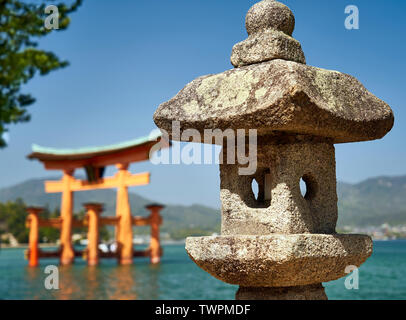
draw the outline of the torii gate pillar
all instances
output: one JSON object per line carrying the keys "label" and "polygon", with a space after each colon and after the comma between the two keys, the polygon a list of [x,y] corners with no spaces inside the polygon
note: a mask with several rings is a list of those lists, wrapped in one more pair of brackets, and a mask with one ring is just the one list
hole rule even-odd
{"label": "torii gate pillar", "polygon": [[126,177],[130,175],[128,171],[128,162],[123,164],[117,164],[116,166],[118,170],[117,176],[118,180],[117,196],[116,211],[116,215],[120,218],[118,223],[117,234],[116,233],[119,253],[119,263],[125,265],[132,264],[133,260],[133,242],[132,219],[129,200],[128,195],[128,188],[126,184]]}
{"label": "torii gate pillar", "polygon": [[165,207],[162,205],[156,204],[152,204],[146,207],[150,212],[150,218],[151,232],[150,249],[149,247],[150,253],[150,260],[152,264],[156,264],[160,262],[161,257],[162,253],[162,249],[160,243],[160,226],[162,223],[162,218],[159,212]]}
{"label": "torii gate pillar", "polygon": [[38,246],[39,236],[39,214],[44,210],[41,208],[29,207],[27,208],[28,216],[28,220],[30,228],[29,237],[29,249],[28,253],[29,265],[30,267],[34,267],[38,266],[39,262],[39,250]]}
{"label": "torii gate pillar", "polygon": [[64,170],[64,173],[62,181],[63,186],[61,210],[62,224],[60,239],[61,245],[61,252],[60,263],[63,265],[68,265],[73,263],[75,255],[74,252],[71,239],[72,235],[73,204],[73,194],[71,184],[75,178],[73,176],[74,170]]}
{"label": "torii gate pillar", "polygon": [[103,205],[98,203],[88,203],[83,205],[87,211],[88,225],[88,240],[87,257],[87,261],[89,266],[93,266],[98,265],[99,261],[99,247],[98,249],[99,241],[99,233],[100,219],[100,215],[103,209]]}

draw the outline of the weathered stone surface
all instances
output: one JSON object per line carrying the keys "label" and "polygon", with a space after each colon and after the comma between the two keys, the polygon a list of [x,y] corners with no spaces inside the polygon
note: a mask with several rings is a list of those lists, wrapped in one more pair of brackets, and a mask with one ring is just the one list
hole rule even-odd
{"label": "weathered stone surface", "polygon": [[[258,153],[257,172],[252,176],[241,176],[238,172],[238,165],[221,164],[220,168],[222,215],[222,235],[257,235],[275,233],[335,233],[337,218],[337,205],[335,159],[335,149],[331,143],[300,142],[285,144],[278,144],[274,142],[258,145]],[[302,176],[307,185],[307,193],[303,198],[300,188],[300,180]],[[259,187],[258,198],[255,198],[252,189],[252,182],[254,178],[257,182]],[[269,177],[265,181],[265,174],[269,173]],[[266,199],[265,194],[270,194]]]}
{"label": "weathered stone surface", "polygon": [[288,287],[240,287],[236,294],[236,300],[327,300],[324,288],[321,284],[315,284],[313,285],[302,286]]}
{"label": "weathered stone surface", "polygon": [[[204,129],[257,129],[259,135],[271,135],[279,132],[304,134],[330,138],[336,143],[372,140],[381,138],[392,128],[394,121],[392,110],[387,104],[366,90],[364,86],[352,76],[335,71],[321,69],[285,60],[274,60],[267,62],[230,70],[220,74],[201,77],[191,82],[172,99],[160,105],[154,116],[154,120],[158,127],[172,134],[171,125],[174,120],[181,121],[181,130],[192,128],[197,129],[203,134]],[[171,136],[175,140],[180,140],[180,136]]]}
{"label": "weathered stone surface", "polygon": [[278,59],[282,59],[305,64],[306,60],[299,41],[279,31],[268,30],[257,34],[251,35],[248,39],[235,45],[233,48],[231,58],[231,63],[236,67],[240,67],[252,64]]}
{"label": "weathered stone surface", "polygon": [[290,235],[272,234],[260,236],[243,236],[190,237],[186,239],[186,249],[189,255],[197,265],[218,279],[231,284],[237,284],[244,287],[279,287],[300,286],[325,282],[335,280],[346,275],[345,270],[346,266],[351,265],[360,266],[372,253],[372,241],[369,236],[359,235],[339,235],[302,234]]}
{"label": "weathered stone surface", "polygon": [[252,6],[247,13],[245,22],[246,24],[246,29],[249,35],[259,33],[270,29],[284,32],[287,35],[291,36],[294,30],[295,24],[295,18],[291,10],[285,5],[279,2],[272,0],[265,0],[257,3]]}
{"label": "weathered stone surface", "polygon": [[248,12],[246,18],[246,28],[249,35],[248,39],[237,44],[233,48],[231,58],[231,62],[235,67],[239,67],[255,63],[263,62],[275,59],[283,59],[302,63],[306,63],[305,57],[299,42],[291,37],[294,29],[295,21],[294,15],[288,7],[278,2],[271,0],[266,0],[255,4]]}

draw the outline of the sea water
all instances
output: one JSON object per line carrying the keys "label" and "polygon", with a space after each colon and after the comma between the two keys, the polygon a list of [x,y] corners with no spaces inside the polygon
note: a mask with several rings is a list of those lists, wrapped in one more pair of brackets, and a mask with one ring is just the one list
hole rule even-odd
{"label": "sea water", "polygon": [[[118,266],[115,259],[102,259],[98,267],[88,267],[83,259],[77,258],[73,266],[59,266],[59,290],[45,289],[45,278],[50,275],[44,272],[46,265],[58,265],[58,259],[41,259],[39,268],[29,268],[24,257],[24,249],[0,249],[0,299],[179,299],[234,299],[237,286],[229,285],[219,281],[197,267],[188,256],[183,245],[166,245],[164,249],[164,254],[161,264],[152,266],[147,258],[135,258],[133,266]],[[358,271],[359,282],[358,289],[348,290],[345,285],[345,278],[324,284],[329,299],[406,299],[406,239],[396,241],[375,241],[374,246],[374,253]]]}

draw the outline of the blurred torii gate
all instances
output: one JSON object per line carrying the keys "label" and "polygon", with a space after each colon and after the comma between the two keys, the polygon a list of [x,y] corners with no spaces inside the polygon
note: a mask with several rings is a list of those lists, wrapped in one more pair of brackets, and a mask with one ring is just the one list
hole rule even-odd
{"label": "blurred torii gate", "polygon": [[[160,141],[162,147],[168,147],[168,144],[164,145],[164,141],[155,136],[142,138],[119,144],[110,146],[72,150],[64,150],[41,147],[33,144],[33,151],[27,158],[42,161],[46,170],[63,170],[63,178],[59,181],[45,181],[45,189],[46,193],[62,193],[61,216],[58,223],[61,229],[60,240],[61,244],[60,263],[66,265],[74,262],[75,252],[72,245],[72,227],[79,223],[73,219],[73,192],[101,189],[117,188],[116,218],[103,218],[104,224],[116,225],[117,254],[120,264],[131,264],[134,255],[132,242],[133,238],[132,225],[150,225],[154,232],[158,239],[151,239],[151,245],[148,251],[152,262],[158,262],[160,255],[159,232],[157,236],[155,223],[159,226],[161,222],[160,217],[147,219],[132,217],[128,195],[128,187],[150,184],[150,173],[131,174],[128,170],[129,165],[134,162],[149,160],[151,148]],[[112,177],[106,178],[102,177],[107,165],[115,165],[119,171]],[[79,168],[84,168],[87,175],[87,180],[79,180],[74,178],[74,171]]]}

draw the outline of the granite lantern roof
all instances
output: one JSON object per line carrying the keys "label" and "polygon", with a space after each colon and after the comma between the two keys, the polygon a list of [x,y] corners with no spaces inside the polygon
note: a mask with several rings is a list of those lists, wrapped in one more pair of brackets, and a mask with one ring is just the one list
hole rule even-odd
{"label": "granite lantern roof", "polygon": [[[287,133],[311,135],[328,138],[334,143],[340,143],[380,139],[393,128],[394,118],[392,110],[386,103],[372,94],[355,78],[347,74],[306,65],[305,59],[300,43],[291,36],[295,25],[295,19],[289,8],[282,4],[273,0],[266,0],[258,3],[249,10],[246,19],[247,39],[235,45],[232,52],[231,61],[236,68],[219,74],[203,76],[191,82],[169,101],[160,105],[154,116],[155,124],[171,134],[171,122],[176,120],[181,122],[181,130],[193,128],[203,132],[204,129],[243,129],[256,128],[259,135],[269,135]],[[174,141],[181,138],[173,136]]]}

